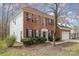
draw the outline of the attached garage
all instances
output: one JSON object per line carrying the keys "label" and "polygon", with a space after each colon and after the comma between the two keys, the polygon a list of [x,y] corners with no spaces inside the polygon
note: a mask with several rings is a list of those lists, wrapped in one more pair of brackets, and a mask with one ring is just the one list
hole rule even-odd
{"label": "attached garage", "polygon": [[62,26],[58,26],[57,35],[60,36],[61,40],[69,40],[70,38],[70,31],[71,29],[67,27]]}

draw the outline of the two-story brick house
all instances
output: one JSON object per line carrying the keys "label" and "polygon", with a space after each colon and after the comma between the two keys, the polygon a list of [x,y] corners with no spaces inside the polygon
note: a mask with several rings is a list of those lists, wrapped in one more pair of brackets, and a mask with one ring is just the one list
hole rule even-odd
{"label": "two-story brick house", "polygon": [[[54,17],[42,12],[38,10],[27,6],[27,7],[22,8],[21,10],[17,12],[10,22],[10,35],[15,35],[18,42],[20,42],[22,38],[26,37],[30,37],[28,36],[33,37],[37,37],[35,36],[42,37],[46,37],[48,42],[49,37],[52,36],[53,38],[54,24]],[[60,30],[62,31],[61,28]]]}

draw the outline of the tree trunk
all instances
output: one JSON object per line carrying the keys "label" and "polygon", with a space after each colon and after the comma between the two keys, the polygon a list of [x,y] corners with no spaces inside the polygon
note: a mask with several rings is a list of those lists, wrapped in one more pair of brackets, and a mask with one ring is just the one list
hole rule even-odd
{"label": "tree trunk", "polygon": [[4,36],[3,33],[4,35],[4,28],[3,30],[4,26],[3,27],[4,22],[3,19],[4,21],[4,2],[2,5],[2,41]]}
{"label": "tree trunk", "polygon": [[54,13],[55,17],[54,24],[54,33],[53,42],[53,46],[56,46],[55,42],[56,40],[57,32],[56,34],[57,30],[57,26],[58,14],[58,5],[59,4],[55,3],[56,7],[56,9]]}

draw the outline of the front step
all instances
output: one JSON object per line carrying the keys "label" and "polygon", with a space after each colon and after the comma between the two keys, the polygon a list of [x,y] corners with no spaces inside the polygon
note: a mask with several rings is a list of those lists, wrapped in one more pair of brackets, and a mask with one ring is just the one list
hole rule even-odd
{"label": "front step", "polygon": [[23,43],[21,42],[16,42],[13,47],[16,48],[22,48],[23,47]]}

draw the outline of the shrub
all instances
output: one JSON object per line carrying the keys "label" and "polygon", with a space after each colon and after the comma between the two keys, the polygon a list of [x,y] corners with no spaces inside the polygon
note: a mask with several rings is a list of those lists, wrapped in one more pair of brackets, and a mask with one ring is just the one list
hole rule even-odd
{"label": "shrub", "polygon": [[40,43],[45,43],[45,41],[48,40],[44,37],[41,37]]}
{"label": "shrub", "polygon": [[37,43],[37,38],[33,37],[35,38],[32,38],[33,42],[33,44],[37,44],[38,42]]}
{"label": "shrub", "polygon": [[35,39],[37,43],[45,43],[45,42],[47,39],[43,37],[36,37],[36,39]]}
{"label": "shrub", "polygon": [[45,42],[47,39],[43,37],[37,37],[35,38],[30,37],[22,39],[23,44],[25,45],[29,45],[41,43],[45,43]]}
{"label": "shrub", "polygon": [[41,41],[41,37],[36,37],[37,40],[35,41],[38,43],[42,42]]}
{"label": "shrub", "polygon": [[26,38],[22,39],[23,44],[26,45],[32,45],[33,43],[33,41],[31,37],[30,38]]}
{"label": "shrub", "polygon": [[58,36],[56,36],[55,39],[55,41],[60,41],[61,38]]}
{"label": "shrub", "polygon": [[16,41],[16,40],[15,36],[9,36],[11,37],[7,37],[6,42],[6,43],[8,47],[12,47]]}
{"label": "shrub", "polygon": [[53,37],[52,36],[48,36],[49,41],[53,41]]}

